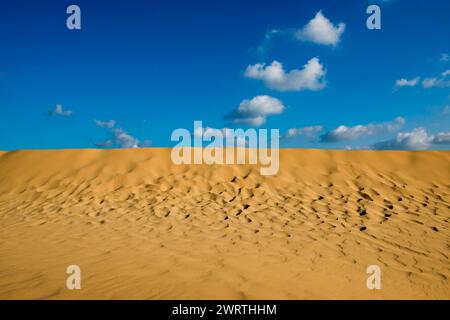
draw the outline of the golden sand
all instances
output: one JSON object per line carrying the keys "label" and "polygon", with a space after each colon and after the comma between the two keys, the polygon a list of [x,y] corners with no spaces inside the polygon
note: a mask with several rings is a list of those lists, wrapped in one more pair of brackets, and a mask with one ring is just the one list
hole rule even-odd
{"label": "golden sand", "polygon": [[[450,152],[335,151],[291,149],[282,149],[278,176],[261,176],[257,166],[239,165],[210,166],[206,165],[172,165],[169,149],[150,149],[100,150],[21,151],[0,154],[0,299],[116,299],[341,299],[450,299]],[[366,267],[379,264],[382,274],[382,290],[368,290]],[[81,268],[81,290],[68,290],[66,268],[73,263]]]}

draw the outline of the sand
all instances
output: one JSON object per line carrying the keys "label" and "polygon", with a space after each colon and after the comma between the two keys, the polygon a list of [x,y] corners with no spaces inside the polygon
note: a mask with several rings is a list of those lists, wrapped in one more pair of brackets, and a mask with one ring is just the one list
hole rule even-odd
{"label": "sand", "polygon": [[[276,176],[261,176],[257,166],[237,165],[219,166],[197,165],[172,165],[169,149],[19,151],[0,154],[0,299],[423,299],[450,299],[450,151],[403,152],[383,151],[342,151],[281,149],[280,173]],[[66,289],[66,267],[73,264],[81,267],[81,290]],[[381,290],[369,290],[366,285],[368,265],[378,265],[381,269]]]}

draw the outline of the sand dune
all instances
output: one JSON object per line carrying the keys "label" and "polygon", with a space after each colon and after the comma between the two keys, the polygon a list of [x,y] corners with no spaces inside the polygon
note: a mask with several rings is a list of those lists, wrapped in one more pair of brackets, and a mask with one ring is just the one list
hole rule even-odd
{"label": "sand dune", "polygon": [[[335,151],[290,149],[281,150],[280,173],[276,176],[261,176],[257,167],[245,165],[215,166],[174,166],[170,161],[170,149],[107,150],[16,151],[0,154],[0,299],[52,299],[123,298],[152,299],[211,299],[215,298],[258,299],[417,299],[450,299],[450,152]],[[66,290],[66,267],[72,264],[80,265],[82,275],[82,290]],[[380,266],[382,273],[382,290],[368,290],[366,268],[374,264]]]}

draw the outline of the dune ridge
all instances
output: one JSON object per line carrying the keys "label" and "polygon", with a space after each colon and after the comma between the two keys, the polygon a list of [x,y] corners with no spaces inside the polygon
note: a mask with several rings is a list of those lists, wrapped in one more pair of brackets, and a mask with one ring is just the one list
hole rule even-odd
{"label": "dune ridge", "polygon": [[[322,299],[450,299],[450,151],[345,151],[290,149],[280,149],[280,172],[275,176],[262,176],[255,165],[172,165],[169,148],[112,150],[35,150],[0,153],[0,299]],[[66,290],[67,265],[78,264],[82,271],[82,290]],[[366,267],[379,264],[382,272],[382,290],[367,290]]]}

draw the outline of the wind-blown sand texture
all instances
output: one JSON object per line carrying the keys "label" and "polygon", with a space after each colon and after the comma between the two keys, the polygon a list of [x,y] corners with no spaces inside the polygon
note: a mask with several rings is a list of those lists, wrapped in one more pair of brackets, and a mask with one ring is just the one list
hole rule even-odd
{"label": "wind-blown sand texture", "polygon": [[[101,150],[19,151],[0,154],[0,299],[7,299],[220,299],[417,299],[450,299],[450,151],[403,152],[381,151],[341,151],[281,149],[280,172],[275,176],[261,176],[257,166],[237,165],[172,165],[169,149]],[[382,290],[368,290],[366,268],[373,264],[379,265],[382,273]],[[71,263],[81,267],[81,290],[68,290],[66,269]]]}

